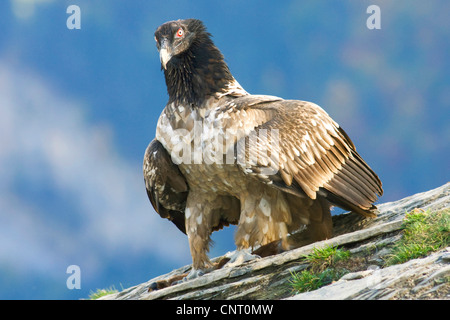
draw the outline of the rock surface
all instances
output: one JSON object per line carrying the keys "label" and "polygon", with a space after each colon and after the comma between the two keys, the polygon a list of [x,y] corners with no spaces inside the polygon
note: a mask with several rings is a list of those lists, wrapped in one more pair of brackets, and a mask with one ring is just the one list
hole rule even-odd
{"label": "rock surface", "polygon": [[[450,182],[440,187],[393,202],[378,205],[380,213],[375,219],[364,219],[354,213],[346,213],[333,217],[334,229],[334,237],[329,239],[272,256],[251,261],[239,266],[219,269],[195,279],[158,290],[148,291],[153,282],[189,272],[191,266],[186,266],[117,293],[106,296],[100,299],[271,299],[450,299],[450,248],[436,252],[424,258],[411,260],[402,264],[382,268],[383,258],[390,253],[388,247],[401,237],[402,221],[406,213],[417,208],[435,210],[450,208]],[[355,271],[347,274],[338,281],[314,291],[299,294],[295,294],[288,282],[293,271],[298,272],[307,268],[308,264],[304,259],[304,255],[310,253],[316,247],[331,246],[342,247],[350,251],[353,256],[360,256],[360,262]]]}
{"label": "rock surface", "polygon": [[444,250],[432,254],[424,258],[411,260],[405,263],[381,269],[369,270],[347,274],[338,281],[327,286],[313,291],[299,294],[289,298],[291,300],[320,300],[371,299],[450,299],[450,283],[448,279],[450,276],[450,246]]}

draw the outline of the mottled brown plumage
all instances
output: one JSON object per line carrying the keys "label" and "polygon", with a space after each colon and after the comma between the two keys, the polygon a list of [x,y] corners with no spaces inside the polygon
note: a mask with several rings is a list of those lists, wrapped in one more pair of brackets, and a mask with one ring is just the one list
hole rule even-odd
{"label": "mottled brown plumage", "polygon": [[375,216],[376,208],[373,204],[383,192],[381,181],[355,150],[355,146],[342,128],[314,103],[247,93],[232,76],[220,52],[214,45],[200,20],[189,19],[167,22],[158,28],[155,35],[169,95],[169,100],[158,121],[156,136],[147,149],[144,159],[144,176],[148,195],[155,210],[164,218],[170,219],[188,236],[194,269],[204,269],[211,265],[207,256],[211,232],[229,224],[238,224],[235,239],[237,249],[256,248],[279,241],[284,249],[289,248],[288,235],[305,227],[309,242],[332,237],[330,206],[334,205],[370,217]]}

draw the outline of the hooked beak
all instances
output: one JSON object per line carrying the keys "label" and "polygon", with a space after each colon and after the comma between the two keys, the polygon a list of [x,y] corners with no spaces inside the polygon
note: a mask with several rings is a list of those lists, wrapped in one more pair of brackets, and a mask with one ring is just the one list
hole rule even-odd
{"label": "hooked beak", "polygon": [[173,55],[172,52],[168,39],[163,39],[161,43],[160,52],[160,58],[161,64],[164,69],[167,69],[167,63],[169,62]]}

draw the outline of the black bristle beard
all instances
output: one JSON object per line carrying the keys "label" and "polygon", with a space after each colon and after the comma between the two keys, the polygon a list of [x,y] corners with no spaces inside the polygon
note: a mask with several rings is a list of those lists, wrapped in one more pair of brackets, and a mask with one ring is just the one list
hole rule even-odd
{"label": "black bristle beard", "polygon": [[195,107],[201,107],[203,103],[208,97],[226,90],[226,85],[234,80],[232,76],[221,52],[217,48],[207,34],[203,37],[198,37],[186,51],[172,58],[167,65],[167,69],[164,71],[167,88],[169,96],[169,103],[174,102],[178,102],[181,104],[189,104]]}

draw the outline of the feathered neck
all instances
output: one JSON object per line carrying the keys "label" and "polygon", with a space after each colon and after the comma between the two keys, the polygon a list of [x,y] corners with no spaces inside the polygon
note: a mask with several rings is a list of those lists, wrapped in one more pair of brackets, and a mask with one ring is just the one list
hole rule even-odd
{"label": "feathered neck", "polygon": [[196,107],[201,107],[203,102],[209,97],[214,95],[219,96],[226,93],[230,85],[236,82],[231,74],[222,54],[212,41],[207,33],[197,36],[189,48],[185,52],[173,57],[164,72],[169,98],[169,103],[174,102],[178,102],[181,104],[190,104]]}

